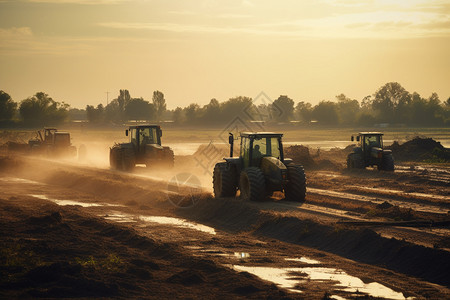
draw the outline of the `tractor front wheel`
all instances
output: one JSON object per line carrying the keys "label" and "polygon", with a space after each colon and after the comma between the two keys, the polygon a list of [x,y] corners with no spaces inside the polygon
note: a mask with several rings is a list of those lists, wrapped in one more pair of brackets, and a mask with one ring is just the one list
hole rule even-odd
{"label": "tractor front wheel", "polygon": [[236,190],[235,177],[236,175],[230,167],[228,167],[226,163],[216,163],[213,174],[213,182],[214,194],[216,198],[221,197],[234,197],[236,194]]}
{"label": "tractor front wheel", "polygon": [[348,155],[347,160],[347,168],[352,169],[364,169],[364,161],[361,155],[356,153],[352,153]]}
{"label": "tractor front wheel", "polygon": [[288,177],[288,183],[284,190],[285,192],[285,199],[289,201],[294,201],[303,203],[305,201],[306,193],[306,178],[304,170],[302,166],[298,165],[287,165]]}
{"label": "tractor front wheel", "polygon": [[395,167],[394,166],[394,159],[391,153],[387,155],[384,155],[382,159],[381,164],[378,165],[378,170],[390,171],[394,171]]}
{"label": "tractor front wheel", "polygon": [[266,190],[265,189],[265,181],[264,176],[262,172],[259,168],[254,167],[250,167],[245,170],[241,172],[240,179],[240,188],[241,198],[245,200],[256,201],[262,201],[264,198]]}
{"label": "tractor front wheel", "polygon": [[111,169],[116,170],[119,168],[118,159],[119,161],[120,152],[119,154],[119,149],[115,147],[114,147],[110,149],[110,157],[109,155],[110,165]]}
{"label": "tractor front wheel", "polygon": [[164,147],[163,158],[163,162],[165,167],[172,168],[174,167],[174,154],[173,150],[168,147]]}

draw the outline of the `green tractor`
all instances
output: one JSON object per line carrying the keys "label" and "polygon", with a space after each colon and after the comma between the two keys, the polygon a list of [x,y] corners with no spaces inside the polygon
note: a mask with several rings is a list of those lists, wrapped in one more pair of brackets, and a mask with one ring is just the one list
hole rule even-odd
{"label": "green tractor", "polygon": [[240,152],[240,157],[233,157],[233,150],[234,136],[230,133],[229,139],[230,149],[230,157],[226,158],[215,165],[213,176],[213,184],[215,197],[234,197],[239,189],[241,197],[246,200],[261,201],[266,197],[271,195],[276,191],[280,191],[284,192],[286,200],[301,202],[305,202],[306,190],[306,179],[303,167],[300,165],[293,164],[292,159],[284,158],[282,139],[283,134],[278,133],[258,132],[254,133],[250,132],[244,132],[240,134],[241,141]]}
{"label": "green tractor", "polygon": [[128,143],[115,144],[110,150],[110,165],[112,169],[127,171],[131,171],[135,166],[137,164],[144,164],[148,167],[156,166],[167,167],[173,167],[174,163],[174,153],[170,148],[161,146],[161,141],[162,131],[159,125],[142,125],[140,126],[130,126],[125,132],[126,136],[130,136],[130,142]]}
{"label": "green tractor", "polygon": [[[347,168],[351,169],[354,168],[359,169],[363,169],[369,166],[377,166],[378,170],[390,171],[394,171],[394,159],[391,150],[387,150],[383,149],[383,133],[375,132],[361,132],[356,136],[356,140],[360,144],[347,156]],[[351,140],[354,141],[354,137],[352,135]]]}

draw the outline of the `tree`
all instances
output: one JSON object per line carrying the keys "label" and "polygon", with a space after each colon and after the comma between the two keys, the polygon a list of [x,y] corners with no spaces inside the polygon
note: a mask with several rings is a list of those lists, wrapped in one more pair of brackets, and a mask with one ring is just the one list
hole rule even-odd
{"label": "tree", "polygon": [[210,124],[214,124],[220,122],[220,118],[221,110],[220,104],[217,99],[214,98],[210,100],[209,104],[205,105],[203,108],[203,113],[202,120],[207,123]]}
{"label": "tree", "polygon": [[410,124],[416,124],[422,126],[430,126],[443,125],[445,118],[444,109],[441,105],[440,99],[436,93],[434,93],[427,99],[422,98],[418,93],[414,92],[412,95],[412,99],[409,110],[410,120]]}
{"label": "tree", "polygon": [[0,121],[7,121],[11,120],[14,116],[16,112],[17,107],[17,103],[15,103],[12,99],[9,94],[8,94],[2,90],[0,90]]}
{"label": "tree", "polygon": [[108,121],[116,123],[121,123],[124,119],[124,113],[125,112],[121,111],[118,99],[113,99],[105,108],[105,117],[106,121]]}
{"label": "tree", "polygon": [[186,120],[186,121],[191,124],[195,124],[198,121],[199,117],[200,108],[198,104],[194,103],[193,103],[184,109]]}
{"label": "tree", "polygon": [[12,99],[9,94],[1,90],[0,91],[0,121],[7,121],[11,120],[14,116],[16,112],[17,104]]}
{"label": "tree", "polygon": [[126,90],[121,90],[119,91],[119,95],[117,99],[119,106],[120,111],[123,112],[124,112],[126,107],[130,101],[131,99],[131,97],[129,91],[125,89]]}
{"label": "tree", "polygon": [[411,94],[404,89],[399,83],[395,82],[390,82],[378,89],[374,96],[372,104],[373,109],[378,110],[378,117],[379,121],[384,122],[398,123],[407,121],[407,107],[411,101]]}
{"label": "tree", "polygon": [[69,120],[73,121],[75,120],[79,121],[80,120],[87,120],[87,114],[85,109],[71,108],[68,110],[68,114]]}
{"label": "tree", "polygon": [[254,111],[253,106],[252,99],[248,97],[240,96],[231,98],[227,101],[223,102],[220,106],[221,110],[220,121],[226,123],[230,122],[237,117],[245,118],[247,119],[252,118],[243,112],[250,112]]}
{"label": "tree", "polygon": [[87,105],[86,108],[86,115],[89,122],[95,123],[99,123],[103,121],[104,119],[105,110],[102,104],[98,104],[96,109],[94,106]]}
{"label": "tree", "polygon": [[338,110],[340,122],[341,124],[345,124],[350,125],[355,123],[357,115],[358,115],[360,108],[359,103],[357,100],[348,98],[343,94],[341,94],[335,97],[338,101]]}
{"label": "tree", "polygon": [[307,103],[307,102],[302,101],[298,103],[297,104],[295,108],[295,113],[298,117],[299,120],[307,124],[311,122],[312,118],[312,111],[313,111],[311,103]]}
{"label": "tree", "polygon": [[181,124],[183,121],[183,117],[184,117],[183,113],[183,109],[181,107],[177,107],[173,112],[172,119],[173,117],[173,122],[176,124]]}
{"label": "tree", "polygon": [[294,101],[287,96],[285,95],[280,95],[272,104],[272,109],[275,120],[280,121],[288,121],[293,119],[294,113]]}
{"label": "tree", "polygon": [[65,102],[60,103],[55,101],[50,97],[46,94],[42,92],[37,92],[33,97],[25,99],[21,102],[19,110],[20,114],[23,119],[25,124],[32,126],[56,125],[61,123],[67,118],[69,105],[64,103]]}
{"label": "tree", "polygon": [[317,105],[315,106],[313,110],[312,115],[319,123],[319,124],[326,125],[336,125],[339,123],[338,110],[337,104],[333,102],[329,101],[322,101]]}
{"label": "tree", "polygon": [[130,100],[125,108],[125,115],[127,116],[128,120],[150,120],[154,118],[156,110],[153,104],[150,103],[141,98],[134,98]]}
{"label": "tree", "polygon": [[156,116],[158,120],[160,120],[166,110],[166,102],[164,98],[164,94],[162,92],[158,91],[154,91],[152,101],[156,111]]}
{"label": "tree", "polygon": [[372,101],[373,103],[372,97],[373,96],[370,95],[366,96],[362,99],[361,104],[361,108],[365,110],[371,110],[372,108]]}

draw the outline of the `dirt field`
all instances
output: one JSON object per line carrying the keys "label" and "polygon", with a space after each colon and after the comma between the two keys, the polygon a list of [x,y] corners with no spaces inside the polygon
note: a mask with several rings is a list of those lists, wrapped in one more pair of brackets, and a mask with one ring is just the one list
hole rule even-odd
{"label": "dirt field", "polygon": [[[0,157],[0,273],[0,298],[83,298],[87,297],[172,299],[177,298],[226,299],[243,298],[264,299],[370,299],[374,298],[399,299],[450,299],[450,183],[450,167],[447,163],[431,164],[408,160],[396,165],[395,172],[380,172],[373,169],[350,171],[344,169],[346,150],[309,151],[310,164],[306,169],[308,185],[306,203],[302,205],[285,201],[279,194],[263,202],[244,202],[237,198],[214,199],[211,194],[211,157],[216,157],[207,144],[196,150],[196,155],[176,155],[175,170],[156,170],[138,166],[132,174],[109,170],[107,159],[103,155],[106,139],[93,146],[86,140],[88,155],[85,161],[71,160],[60,161],[3,153]],[[179,187],[174,193],[173,184],[187,181],[198,185]],[[217,145],[219,156],[227,149]]]}

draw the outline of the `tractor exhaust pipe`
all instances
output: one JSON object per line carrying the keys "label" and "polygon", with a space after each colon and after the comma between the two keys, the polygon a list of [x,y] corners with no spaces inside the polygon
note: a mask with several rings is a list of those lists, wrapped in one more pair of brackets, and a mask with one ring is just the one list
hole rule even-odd
{"label": "tractor exhaust pipe", "polygon": [[229,137],[230,151],[230,157],[233,157],[233,151],[234,141],[234,137],[232,133],[229,133]]}

